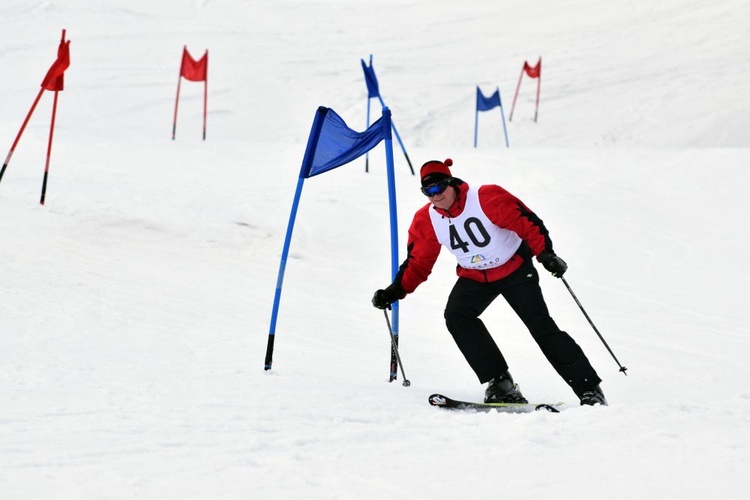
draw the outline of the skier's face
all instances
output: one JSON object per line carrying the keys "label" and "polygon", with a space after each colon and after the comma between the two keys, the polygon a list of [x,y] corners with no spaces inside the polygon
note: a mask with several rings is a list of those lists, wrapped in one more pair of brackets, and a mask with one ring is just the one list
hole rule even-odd
{"label": "skier's face", "polygon": [[456,189],[450,184],[444,191],[433,196],[429,197],[430,202],[437,208],[447,210],[453,205],[456,199],[457,195]]}

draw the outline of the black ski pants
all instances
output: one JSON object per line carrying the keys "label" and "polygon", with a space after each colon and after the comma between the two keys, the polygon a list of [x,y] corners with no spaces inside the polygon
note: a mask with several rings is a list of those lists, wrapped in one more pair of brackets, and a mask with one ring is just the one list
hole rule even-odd
{"label": "black ski pants", "polygon": [[479,282],[459,277],[449,296],[444,315],[447,327],[465,358],[478,377],[480,382],[484,383],[508,370],[508,365],[496,343],[479,317],[498,295],[502,295],[526,326],[548,360],[557,372],[573,389],[578,395],[600,383],[600,379],[579,345],[565,332],[560,330],[549,314],[539,283],[539,275],[531,260],[527,258],[519,269],[507,277],[493,282]]}

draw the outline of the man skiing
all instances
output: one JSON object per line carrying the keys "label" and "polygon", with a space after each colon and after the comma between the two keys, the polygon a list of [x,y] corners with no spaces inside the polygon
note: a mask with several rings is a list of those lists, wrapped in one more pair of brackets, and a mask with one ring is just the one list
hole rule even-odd
{"label": "man skiing", "polygon": [[554,277],[561,277],[567,269],[566,263],[555,254],[548,232],[541,219],[513,195],[498,185],[483,185],[476,189],[451,174],[452,159],[427,161],[420,169],[421,189],[430,202],[416,212],[408,233],[407,256],[391,285],[375,292],[372,302],[376,308],[385,309],[415,290],[430,274],[443,244],[457,257],[457,281],[450,294],[444,312],[447,327],[458,347],[482,384],[488,383],[485,393],[485,402],[524,403],[528,402],[509,373],[507,362],[479,316],[498,295],[502,295],[526,326],[548,360],[579,398],[581,405],[606,405],[607,401],[599,384],[601,380],[578,344],[566,332],[561,331],[550,316],[539,285],[539,275],[531,260],[534,256]]}

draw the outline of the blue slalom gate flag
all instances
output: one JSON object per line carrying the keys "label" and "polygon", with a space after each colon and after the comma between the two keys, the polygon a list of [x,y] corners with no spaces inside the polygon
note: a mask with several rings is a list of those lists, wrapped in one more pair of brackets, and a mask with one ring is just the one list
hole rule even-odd
{"label": "blue slalom gate flag", "polygon": [[489,97],[485,97],[481,91],[479,87],[477,87],[477,111],[487,111],[492,109],[495,107],[502,107],[501,104],[499,89],[498,89]]}
{"label": "blue slalom gate flag", "polygon": [[[349,128],[341,117],[331,109],[322,106],[317,109],[305,151],[294,197],[282,251],[274,297],[265,361],[265,370],[270,370],[272,366],[276,328],[284,275],[289,253],[294,225],[305,180],[349,163],[365,154],[381,142],[385,142],[391,235],[391,274],[394,279],[399,267],[397,215],[394,168],[393,162],[391,110],[384,106],[381,117],[363,132],[358,132]],[[398,302],[392,305],[393,329],[394,338],[398,336]],[[395,368],[391,367],[391,382],[396,377]]]}
{"label": "blue slalom gate flag", "polygon": [[348,127],[342,118],[330,108],[320,107],[317,112],[302,164],[300,177],[308,178],[336,168],[357,159],[378,145],[386,136],[390,139],[390,128],[384,130],[382,117],[372,124],[363,132],[357,132]]}
{"label": "blue slalom gate flag", "polygon": [[380,96],[379,91],[379,87],[376,75],[375,74],[372,61],[372,56],[371,54],[369,66],[365,63],[364,59],[361,59],[362,66],[368,91],[368,98],[375,98]]}
{"label": "blue slalom gate flag", "polygon": [[[388,108],[387,107],[380,93],[377,78],[375,74],[372,60],[374,56],[370,55],[368,66],[362,58],[361,60],[362,66],[368,91],[367,106],[367,127],[370,128],[370,98],[377,98],[383,108]],[[391,120],[391,126],[393,129],[393,133],[396,137],[400,145],[409,166],[412,175],[416,175],[399,134]],[[365,172],[369,172],[369,155],[366,154]]]}
{"label": "blue slalom gate flag", "polygon": [[509,147],[507,128],[505,122],[504,111],[501,102],[499,87],[490,97],[484,96],[478,85],[476,88],[476,101],[475,122],[474,145],[475,149],[477,147],[478,135],[478,118],[479,112],[488,111],[496,107],[500,108],[505,139],[506,147]]}

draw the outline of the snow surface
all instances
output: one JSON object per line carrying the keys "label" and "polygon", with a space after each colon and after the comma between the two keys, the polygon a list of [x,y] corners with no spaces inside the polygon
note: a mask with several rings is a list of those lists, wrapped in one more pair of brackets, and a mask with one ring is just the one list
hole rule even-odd
{"label": "snow surface", "polygon": [[[2,6],[0,146],[9,149],[51,63],[64,27],[71,42],[71,64],[59,102],[46,205],[39,204],[53,94],[45,93],[0,184],[0,402],[0,498],[360,498],[746,498],[750,438],[750,308],[746,217],[750,208],[750,98],[750,4],[746,0],[516,1],[198,0],[193,1],[3,0]],[[362,160],[306,181],[284,282],[272,371],[262,370],[282,245],[307,136],[317,105],[330,106],[358,131],[365,128],[367,96],[360,61],[372,54],[382,93],[416,169],[427,159],[454,158],[454,173],[473,184],[499,183],[518,196],[545,220],[558,252],[570,264],[567,280],[630,375],[624,377],[561,283],[547,274],[541,280],[554,319],[580,343],[601,375],[610,407],[581,408],[502,299],[483,315],[527,397],[536,401],[565,401],[565,412],[518,415],[446,412],[426,404],[431,392],[477,400],[484,392],[443,327],[442,308],[455,278],[451,256],[442,255],[429,281],[401,303],[401,355],[411,388],[388,382],[389,340],[383,313],[370,306],[371,293],[391,281],[384,147],[373,149],[367,174]],[[533,123],[535,82],[524,79],[505,149],[498,109],[480,115],[479,148],[472,148],[475,87],[501,90],[507,120],[522,64],[544,57],[539,122]],[[201,141],[202,83],[183,82],[176,141],[170,139],[179,61],[184,44],[196,58],[209,48],[208,139]],[[425,202],[398,146],[394,141],[401,257],[411,216]]]}

